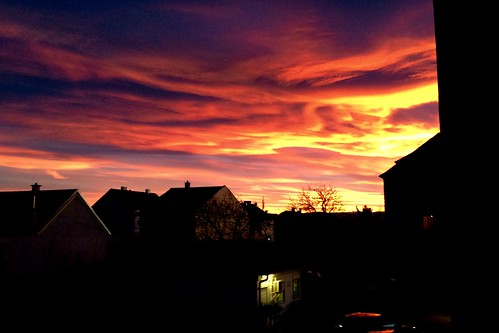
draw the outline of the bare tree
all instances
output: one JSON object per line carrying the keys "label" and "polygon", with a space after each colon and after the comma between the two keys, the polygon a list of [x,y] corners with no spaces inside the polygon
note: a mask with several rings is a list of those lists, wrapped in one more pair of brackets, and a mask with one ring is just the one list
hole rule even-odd
{"label": "bare tree", "polygon": [[300,195],[296,198],[290,198],[290,202],[288,208],[292,210],[298,210],[308,212],[322,212],[329,213],[343,210],[343,205],[341,200],[341,196],[338,192],[335,186],[328,184],[308,184],[307,187],[302,188]]}
{"label": "bare tree", "polygon": [[247,214],[244,210],[239,202],[227,199],[215,199],[213,198],[208,201],[199,209],[195,212],[195,226],[196,238],[199,240],[234,240],[247,238],[249,233],[249,219]]}

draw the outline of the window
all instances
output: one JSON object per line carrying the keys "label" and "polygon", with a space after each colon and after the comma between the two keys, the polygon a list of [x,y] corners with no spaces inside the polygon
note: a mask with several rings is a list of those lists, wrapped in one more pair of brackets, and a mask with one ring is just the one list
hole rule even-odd
{"label": "window", "polygon": [[285,286],[284,281],[276,281],[274,284],[273,289],[274,287],[273,299],[279,304],[281,304],[285,302]]}
{"label": "window", "polygon": [[262,287],[260,291],[260,294],[261,300],[260,300],[262,304],[267,304],[269,303],[268,294],[268,288],[266,287]]}
{"label": "window", "polygon": [[300,279],[298,278],[293,278],[292,283],[292,295],[293,299],[297,299],[300,298]]}

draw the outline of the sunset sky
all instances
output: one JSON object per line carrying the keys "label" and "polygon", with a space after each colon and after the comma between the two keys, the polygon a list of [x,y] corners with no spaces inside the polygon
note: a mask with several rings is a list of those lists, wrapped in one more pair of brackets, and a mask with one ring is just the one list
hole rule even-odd
{"label": "sunset sky", "polygon": [[193,187],[226,185],[239,199],[252,201],[272,213],[285,212],[291,199],[309,184],[331,184],[341,196],[345,212],[367,205],[375,211],[384,211],[383,180],[378,176],[393,166],[396,160],[412,152],[439,131],[437,78],[432,0],[316,1],[0,1],[0,191],[28,190],[37,181],[43,190],[77,188],[91,206],[111,188],[126,187],[137,192],[147,189],[160,195],[172,187],[182,187],[187,179]]}

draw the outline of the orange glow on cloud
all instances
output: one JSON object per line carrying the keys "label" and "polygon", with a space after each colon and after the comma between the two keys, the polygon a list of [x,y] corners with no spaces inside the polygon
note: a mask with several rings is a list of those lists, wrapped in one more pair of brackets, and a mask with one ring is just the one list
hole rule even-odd
{"label": "orange glow on cloud", "polygon": [[431,84],[404,91],[380,95],[350,96],[330,99],[329,102],[334,103],[341,104],[345,103],[359,106],[363,106],[365,111],[369,113],[374,111],[378,116],[387,116],[391,108],[406,108],[415,105],[439,100],[436,80]]}

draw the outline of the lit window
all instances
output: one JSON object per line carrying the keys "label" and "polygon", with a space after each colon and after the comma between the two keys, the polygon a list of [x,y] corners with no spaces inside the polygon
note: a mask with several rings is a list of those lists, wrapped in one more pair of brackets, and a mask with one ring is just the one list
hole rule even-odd
{"label": "lit window", "polygon": [[274,292],[273,299],[279,304],[281,304],[285,302],[285,285],[284,281],[277,281],[274,285]]}

